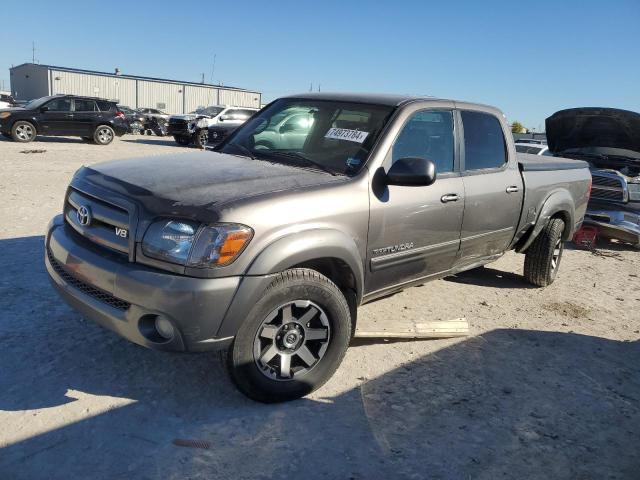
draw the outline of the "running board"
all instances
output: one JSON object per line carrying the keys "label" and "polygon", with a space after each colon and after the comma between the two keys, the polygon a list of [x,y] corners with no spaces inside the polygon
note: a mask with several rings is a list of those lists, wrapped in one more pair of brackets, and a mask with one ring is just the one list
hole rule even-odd
{"label": "running board", "polygon": [[445,321],[415,322],[404,320],[397,321],[389,320],[381,321],[367,320],[362,317],[358,319],[358,325],[355,334],[355,338],[406,338],[410,339],[445,338],[469,335],[469,325],[465,317]]}

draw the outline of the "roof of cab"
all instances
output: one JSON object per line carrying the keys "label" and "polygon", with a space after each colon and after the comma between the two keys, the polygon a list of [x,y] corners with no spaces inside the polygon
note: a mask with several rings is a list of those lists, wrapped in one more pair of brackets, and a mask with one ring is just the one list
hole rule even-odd
{"label": "roof of cab", "polygon": [[396,107],[418,101],[444,101],[453,102],[459,109],[470,108],[489,111],[497,115],[503,115],[502,111],[493,106],[477,103],[449,99],[445,99],[429,96],[367,93],[346,93],[324,92],[311,92],[293,95],[289,95],[282,98],[297,99],[309,99],[331,101],[340,101],[390,106]]}

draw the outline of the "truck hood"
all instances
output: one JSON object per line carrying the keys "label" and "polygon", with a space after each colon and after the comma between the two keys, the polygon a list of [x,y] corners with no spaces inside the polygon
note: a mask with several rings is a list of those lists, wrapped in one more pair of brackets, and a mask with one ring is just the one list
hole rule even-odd
{"label": "truck hood", "polygon": [[202,221],[215,221],[222,207],[234,202],[270,193],[290,191],[312,186],[345,181],[345,177],[333,176],[322,172],[210,151],[200,151],[174,155],[137,158],[126,160],[111,161],[81,168],[75,175],[72,183],[80,188],[83,181],[123,196],[137,203],[150,213],[157,215],[177,215],[195,218]]}
{"label": "truck hood", "polygon": [[613,153],[613,149],[627,151],[623,154],[628,155],[629,151],[635,152],[640,160],[640,113],[610,108],[602,108],[586,107],[558,111],[546,119],[546,133],[549,149],[555,153],[562,153],[569,149],[575,153],[583,152],[608,155]]}

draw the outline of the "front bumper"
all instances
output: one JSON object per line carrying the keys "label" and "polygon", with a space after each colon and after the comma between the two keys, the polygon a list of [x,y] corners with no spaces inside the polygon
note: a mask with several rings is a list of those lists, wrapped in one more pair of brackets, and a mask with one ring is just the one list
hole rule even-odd
{"label": "front bumper", "polygon": [[[130,262],[118,254],[105,251],[83,238],[64,223],[60,214],[53,219],[48,229],[46,240],[45,264],[53,284],[59,293],[70,305],[84,316],[113,331],[135,343],[152,349],[183,351],[200,351],[224,348],[230,344],[232,336],[221,338],[216,336],[241,282],[241,277],[228,277],[212,279],[195,278],[166,273]],[[169,320],[174,328],[174,336],[169,340],[160,337],[153,328],[156,316],[162,316]]]}
{"label": "front bumper", "polygon": [[596,226],[603,237],[617,239],[632,244],[636,246],[640,246],[640,211],[620,210],[616,210],[608,208],[596,208],[590,207],[585,214],[584,224]]}

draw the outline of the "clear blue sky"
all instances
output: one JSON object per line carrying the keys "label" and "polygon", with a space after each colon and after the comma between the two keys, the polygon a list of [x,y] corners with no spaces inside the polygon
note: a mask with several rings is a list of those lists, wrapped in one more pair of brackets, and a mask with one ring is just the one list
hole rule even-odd
{"label": "clear blue sky", "polygon": [[538,129],[548,115],[559,109],[577,106],[608,106],[640,111],[640,0],[504,2],[492,1],[403,1],[383,2],[349,1],[294,2],[284,1],[185,2],[177,1],[122,1],[96,2],[31,0],[25,9],[4,5],[0,33],[0,80],[9,81],[8,67],[32,60],[31,41],[36,41],[36,59],[42,63],[107,71],[119,67],[124,73],[199,81],[203,72],[209,82],[213,53],[216,57],[214,82],[263,91],[265,101],[321,85],[322,91],[357,91],[423,94],[488,103],[502,108],[509,118]]}

